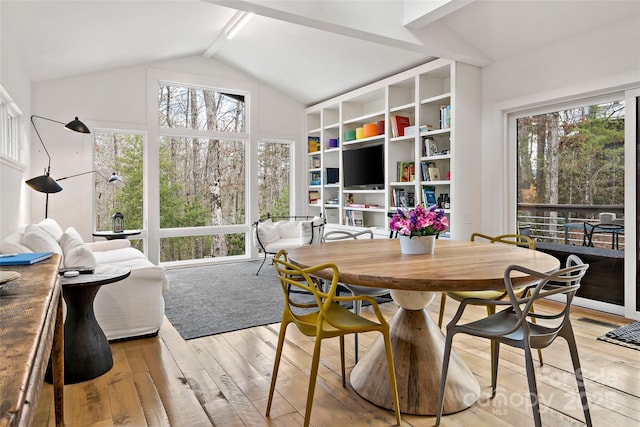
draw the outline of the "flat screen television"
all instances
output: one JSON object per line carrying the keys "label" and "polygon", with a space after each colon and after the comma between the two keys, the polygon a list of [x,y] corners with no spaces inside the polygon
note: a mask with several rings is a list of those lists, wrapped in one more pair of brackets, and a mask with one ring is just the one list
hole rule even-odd
{"label": "flat screen television", "polygon": [[343,184],[345,188],[360,187],[384,187],[385,174],[384,145],[371,146],[343,151]]}

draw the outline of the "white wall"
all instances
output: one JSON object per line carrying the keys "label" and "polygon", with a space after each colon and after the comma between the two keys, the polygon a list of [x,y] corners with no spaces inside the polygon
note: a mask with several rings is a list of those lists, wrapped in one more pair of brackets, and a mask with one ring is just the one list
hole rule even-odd
{"label": "white wall", "polygon": [[[6,25],[2,25],[4,16],[2,12],[3,6],[0,0],[0,84],[7,93],[23,115],[19,121],[19,130],[20,136],[24,142],[23,160],[25,165],[29,164],[30,112],[30,83],[19,56],[6,30]],[[27,196],[28,191],[32,191],[24,183],[27,173],[25,167],[0,159],[0,238],[4,237],[19,225],[26,223],[29,217],[29,200]]]}
{"label": "white wall", "polygon": [[490,235],[515,231],[514,213],[515,177],[509,173],[515,162],[515,156],[508,153],[508,149],[513,150],[513,141],[506,141],[504,137],[505,123],[502,113],[585,95],[618,90],[622,88],[640,84],[640,23],[636,17],[625,22],[595,30],[575,38],[560,40],[550,45],[497,62],[483,69],[482,176],[482,230]]}
{"label": "white wall", "polygon": [[[254,79],[216,60],[195,56],[148,64],[141,66],[118,69],[34,84],[32,88],[33,113],[63,121],[68,121],[77,116],[91,128],[117,125],[122,129],[147,130],[156,123],[149,123],[147,105],[151,105],[147,97],[148,73],[151,69],[153,75],[189,75],[194,82],[200,79],[209,82],[221,81],[231,89],[251,91],[251,102],[258,103],[252,110],[251,147],[264,138],[296,141],[299,145],[298,153],[304,153],[304,108],[302,104],[287,97]],[[52,176],[60,177],[92,170],[92,136],[66,132],[63,127],[45,123],[39,129],[52,157]],[[63,228],[72,225],[78,229],[85,239],[90,240],[92,228],[93,209],[92,204],[92,174],[60,182],[65,190],[50,197],[49,206],[49,216],[59,221]],[[32,191],[31,195],[33,206],[32,221],[41,220],[44,207],[44,195]],[[30,174],[41,174],[41,168],[46,159],[33,141],[33,157]],[[256,174],[250,172],[247,178],[256,182]],[[149,138],[148,144],[158,144],[153,138]],[[299,173],[300,179],[304,181],[304,175]],[[258,215],[251,214],[250,221]]]}

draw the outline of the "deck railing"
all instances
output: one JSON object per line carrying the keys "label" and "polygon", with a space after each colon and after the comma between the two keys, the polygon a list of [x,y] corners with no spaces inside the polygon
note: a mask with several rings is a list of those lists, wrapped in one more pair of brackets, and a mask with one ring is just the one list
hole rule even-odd
{"label": "deck railing", "polygon": [[[528,234],[539,241],[560,244],[583,245],[584,240],[584,229],[578,226],[585,222],[598,223],[600,213],[609,212],[617,214],[615,224],[623,224],[624,205],[604,205],[594,206],[567,204],[541,204],[521,203],[517,205],[518,211],[517,215],[518,225],[521,233]],[[614,233],[596,231],[593,235],[593,246],[603,248],[611,248]],[[624,250],[624,232],[618,234],[618,250]],[[576,224],[573,227],[567,224]]]}

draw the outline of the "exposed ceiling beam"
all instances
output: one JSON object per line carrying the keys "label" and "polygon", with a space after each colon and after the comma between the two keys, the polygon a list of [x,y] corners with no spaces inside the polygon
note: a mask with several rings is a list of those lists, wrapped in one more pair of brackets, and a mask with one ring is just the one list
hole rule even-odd
{"label": "exposed ceiling beam", "polygon": [[439,20],[476,0],[438,0],[426,1],[404,0],[404,13],[403,24],[408,28],[419,29]]}
{"label": "exposed ceiling beam", "polygon": [[[476,65],[485,65],[490,61],[479,50],[467,43],[447,29],[447,36],[430,39],[430,33],[420,34],[427,28],[408,27],[403,26],[404,14],[404,1],[375,1],[371,2],[319,0],[293,1],[221,0],[203,0],[211,3],[256,14],[265,17],[307,27],[404,50],[433,56],[465,61]],[[441,17],[458,9],[457,0],[453,6],[443,5],[431,12]],[[412,23],[424,22],[426,12],[422,9],[414,9]],[[462,0],[459,8],[474,0]]]}

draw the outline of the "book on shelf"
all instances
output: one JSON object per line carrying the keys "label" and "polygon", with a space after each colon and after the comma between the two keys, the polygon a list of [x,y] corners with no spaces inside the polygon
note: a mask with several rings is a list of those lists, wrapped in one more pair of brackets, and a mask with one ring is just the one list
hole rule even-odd
{"label": "book on shelf", "polygon": [[309,191],[309,203],[312,204],[316,204],[319,202],[320,196],[319,192],[317,191]]}
{"label": "book on shelf", "polygon": [[314,152],[316,152],[320,150],[320,138],[318,137],[312,136],[308,136],[308,151],[309,153]]}
{"label": "book on shelf", "polygon": [[434,162],[430,162],[422,161],[421,164],[422,177],[424,181],[436,181],[440,180],[440,174],[439,169]]}
{"label": "book on shelf", "polygon": [[434,165],[430,165],[428,168],[429,180],[432,181],[436,181],[440,180],[440,175],[439,168],[435,167]]}
{"label": "book on shelf", "polygon": [[404,189],[400,188],[394,188],[392,194],[392,204],[397,207],[407,208],[411,206],[409,206],[409,198],[407,193]]}
{"label": "book on shelf", "polygon": [[319,169],[321,166],[321,162],[320,157],[319,155],[315,155],[311,157],[310,162],[310,169]]}
{"label": "book on shelf", "polygon": [[438,150],[436,140],[431,137],[423,137],[422,140],[422,156],[425,157],[434,156],[438,154]]}
{"label": "book on shelf", "polygon": [[421,164],[421,171],[422,181],[428,181],[429,179],[428,167],[429,163],[424,161],[422,161]]}
{"label": "book on shelf", "polygon": [[363,218],[363,211],[345,210],[344,214],[345,216],[345,223],[346,225],[357,226],[362,226],[364,225]]}
{"label": "book on shelf", "polygon": [[440,125],[440,129],[447,129],[451,127],[451,106],[449,105],[441,105],[440,108],[440,120],[439,118]]}
{"label": "book on shelf", "polygon": [[413,182],[415,179],[415,163],[413,162],[399,161],[401,162],[397,162],[397,170],[398,176],[397,180],[400,182]]}
{"label": "book on shelf", "polygon": [[396,137],[405,136],[405,128],[411,125],[409,117],[403,116],[398,116],[394,115],[390,117],[392,125],[392,136]]}
{"label": "book on shelf", "polygon": [[426,207],[429,207],[437,204],[437,201],[435,193],[435,187],[429,186],[422,186],[423,200]]}
{"label": "book on shelf", "polygon": [[404,136],[415,136],[417,132],[420,136],[425,135],[428,130],[426,125],[419,126],[415,125],[411,125],[413,126],[409,126],[405,127],[404,132]]}
{"label": "book on shelf", "polygon": [[361,211],[352,211],[350,217],[352,222],[351,225],[356,226],[363,226],[364,222],[363,221],[363,212]]}
{"label": "book on shelf", "polygon": [[411,208],[415,207],[415,193],[413,192],[407,192],[407,207]]}
{"label": "book on shelf", "polygon": [[321,185],[321,172],[319,171],[314,171],[310,173],[310,185]]}

